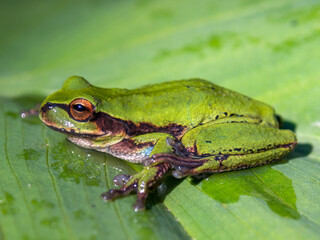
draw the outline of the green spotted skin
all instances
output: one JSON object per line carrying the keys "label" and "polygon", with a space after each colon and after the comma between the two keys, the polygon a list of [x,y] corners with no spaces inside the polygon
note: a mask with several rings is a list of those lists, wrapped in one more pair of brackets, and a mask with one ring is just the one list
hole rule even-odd
{"label": "green spotted skin", "polygon": [[111,89],[95,87],[82,77],[74,76],[67,79],[61,89],[47,97],[42,104],[40,110],[40,119],[51,128],[66,135],[70,141],[82,147],[108,153],[125,160],[146,165],[142,171],[130,177],[116,177],[125,181],[120,189],[112,189],[102,195],[103,199],[110,200],[126,195],[133,191],[137,191],[137,201],[134,206],[135,210],[145,209],[145,201],[148,195],[148,189],[153,188],[159,183],[164,176],[170,172],[176,177],[182,177],[209,172],[221,172],[242,169],[262,165],[282,158],[293,150],[297,142],[295,134],[291,131],[279,129],[279,125],[275,111],[271,106],[238,93],[224,88],[205,80],[197,79],[182,80],[144,86],[133,90],[112,88]]}
{"label": "green spotted skin", "polygon": [[289,130],[281,130],[276,128],[272,128],[264,125],[243,123],[244,122],[236,122],[232,124],[227,123],[217,124],[212,123],[205,126],[201,126],[185,134],[182,139],[182,143],[186,149],[190,149],[189,151],[196,146],[196,150],[195,155],[199,156],[204,155],[215,155],[219,154],[228,155],[232,155],[247,154],[266,151],[269,149],[278,148],[286,145],[295,141],[295,135]]}

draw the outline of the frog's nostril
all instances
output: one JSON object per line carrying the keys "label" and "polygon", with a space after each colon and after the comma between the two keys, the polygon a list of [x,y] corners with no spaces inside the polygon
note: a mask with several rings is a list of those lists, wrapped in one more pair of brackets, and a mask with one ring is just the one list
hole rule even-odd
{"label": "frog's nostril", "polygon": [[53,104],[49,103],[48,102],[47,106],[50,110],[51,109],[55,106]]}

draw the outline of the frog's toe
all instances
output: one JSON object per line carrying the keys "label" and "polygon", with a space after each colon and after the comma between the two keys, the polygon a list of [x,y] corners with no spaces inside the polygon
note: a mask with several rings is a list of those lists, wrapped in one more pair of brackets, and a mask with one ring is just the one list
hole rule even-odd
{"label": "frog's toe", "polygon": [[183,174],[179,171],[173,171],[172,174],[172,176],[178,179],[184,178],[186,175]]}
{"label": "frog's toe", "polygon": [[132,184],[127,187],[123,187],[120,189],[111,189],[107,192],[101,194],[102,199],[106,201],[111,201],[116,199],[120,197],[122,197],[128,195],[133,191],[134,191],[134,184]]}
{"label": "frog's toe", "polygon": [[148,190],[146,187],[145,183],[142,181],[134,181],[134,183],[124,185],[122,188],[118,189],[112,189],[100,195],[105,201],[112,201],[118,198],[120,198],[130,194],[132,192],[137,192],[137,199],[133,207],[136,212],[145,209],[145,202],[148,195]]}
{"label": "frog's toe", "polygon": [[[189,176],[195,176],[203,172],[201,170],[199,171],[198,167],[197,167],[192,166],[194,165],[187,166],[189,165],[172,165],[172,166],[174,170],[173,172],[172,170],[172,174],[174,177],[179,179],[182,178]],[[200,165],[201,164],[205,163],[205,161],[201,162],[200,160],[199,162],[199,167],[203,165]]]}
{"label": "frog's toe", "polygon": [[148,195],[148,193],[146,192],[142,193],[138,193],[137,195],[137,199],[134,205],[133,206],[135,212],[141,211],[146,209],[145,205],[146,199]]}
{"label": "frog's toe", "polygon": [[185,177],[188,176],[187,172],[191,169],[189,168],[184,166],[174,165],[173,166],[174,171],[172,171],[172,176],[174,176],[176,178],[180,179]]}
{"label": "frog's toe", "polygon": [[131,175],[120,174],[120,175],[115,176],[113,180],[114,183],[116,187],[122,187],[128,182],[131,177]]}

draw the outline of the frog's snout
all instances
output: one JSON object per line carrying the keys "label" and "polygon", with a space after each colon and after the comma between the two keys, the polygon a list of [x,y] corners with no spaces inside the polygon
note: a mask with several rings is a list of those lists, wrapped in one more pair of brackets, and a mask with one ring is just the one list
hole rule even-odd
{"label": "frog's snout", "polygon": [[[63,111],[69,112],[67,110],[67,106],[64,104],[57,104],[48,102],[46,103],[40,107],[39,116],[40,120],[47,125],[53,125],[56,120],[57,116],[59,116],[61,117]],[[58,110],[61,109],[62,111],[62,112]],[[59,114],[57,113],[60,112]]]}

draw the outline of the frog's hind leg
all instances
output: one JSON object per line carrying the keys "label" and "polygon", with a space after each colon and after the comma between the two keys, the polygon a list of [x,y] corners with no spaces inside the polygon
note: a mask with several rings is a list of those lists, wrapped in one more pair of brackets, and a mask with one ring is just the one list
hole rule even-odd
{"label": "frog's hind leg", "polygon": [[211,156],[200,158],[184,157],[180,157],[173,154],[155,154],[152,158],[152,163],[159,163],[165,161],[171,164],[173,169],[172,174],[175,178],[182,178],[188,176],[193,176],[206,173],[211,173],[222,172],[245,169],[258,166],[264,165],[280,159],[284,157],[289,152],[293,150],[295,143],[282,146],[284,148],[279,148],[271,149],[267,151],[247,154],[237,154],[233,155],[229,154],[219,154]]}
{"label": "frog's hind leg", "polygon": [[144,165],[148,166],[154,164],[165,162],[169,163],[173,168],[172,175],[176,178],[183,178],[187,176],[195,176],[207,173],[225,172],[226,171],[238,170],[257,166],[269,163],[269,162],[274,161],[273,157],[277,156],[278,158],[282,158],[283,151],[278,149],[274,149],[266,153],[266,152],[246,154],[237,154],[233,155],[229,154],[218,154],[210,156],[194,157],[188,157],[178,156],[171,153],[155,154],[149,159],[144,162]]}
{"label": "frog's hind leg", "polygon": [[[177,165],[173,167],[172,175],[177,178],[182,178],[188,176],[192,176],[201,174],[206,173],[214,173],[245,169],[258,166],[264,165],[278,160],[285,156],[288,152],[286,152],[281,149],[273,149],[266,152],[236,155],[217,155],[208,157],[201,159],[197,159],[198,163],[198,166],[194,167],[190,164]],[[290,151],[295,146],[288,146],[288,151]]]}
{"label": "frog's hind leg", "polygon": [[[180,150],[177,151],[185,154],[182,156],[167,156],[167,161],[174,167],[173,176],[181,178],[186,176],[199,174],[208,172],[209,173],[229,171],[253,167],[263,165],[282,158],[293,150],[297,142],[295,135],[291,130],[281,130],[263,125],[246,121],[231,123],[230,122],[217,124],[212,123],[200,126],[186,133],[183,137],[180,144],[169,144]],[[152,157],[163,158],[165,157],[160,155],[158,156]]]}

